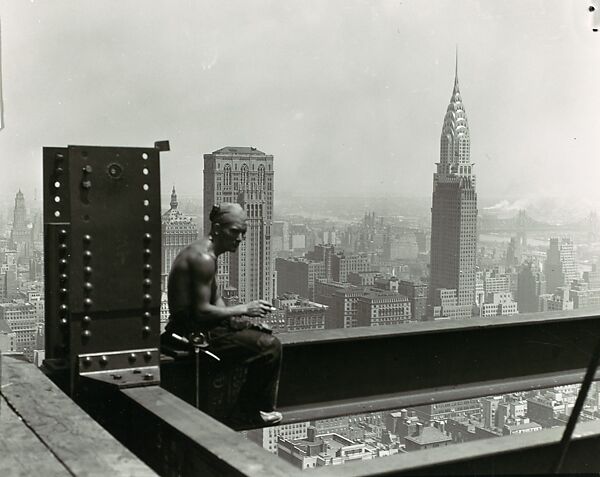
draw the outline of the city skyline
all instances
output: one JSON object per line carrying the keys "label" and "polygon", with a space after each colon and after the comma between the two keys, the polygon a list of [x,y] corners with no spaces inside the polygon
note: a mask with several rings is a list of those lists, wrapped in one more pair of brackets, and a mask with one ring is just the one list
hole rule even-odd
{"label": "city skyline", "polygon": [[[176,6],[156,1],[153,11],[141,12],[128,2],[112,13],[88,4],[94,12],[83,26],[75,20],[85,7],[66,1],[51,7],[37,3],[8,2],[0,10],[3,26],[3,80],[6,128],[0,135],[2,158],[19,157],[18,164],[3,173],[2,189],[22,188],[27,196],[40,189],[41,145],[54,143],[139,144],[170,138],[173,150],[165,157],[162,184],[176,184],[181,195],[201,195],[202,153],[229,144],[260,147],[280,158],[277,169],[280,184],[275,200],[312,191],[324,197],[352,192],[355,196],[427,196],[442,108],[452,73],[455,47],[458,43],[462,87],[470,99],[469,115],[478,127],[471,153],[479,171],[480,189],[490,196],[523,202],[540,195],[565,197],[587,191],[582,198],[594,204],[600,202],[592,183],[596,167],[593,161],[593,98],[598,71],[586,9],[534,1],[514,7],[510,2],[438,2],[425,8],[413,2],[393,2],[314,5],[314,9],[264,1],[252,8],[242,5],[233,19],[230,4],[215,6],[203,2],[197,5]],[[135,16],[140,25],[133,40],[123,36],[117,20],[128,22]],[[87,121],[71,120],[87,110]],[[64,44],[62,38],[82,40]],[[469,28],[453,28],[465,21]]]}

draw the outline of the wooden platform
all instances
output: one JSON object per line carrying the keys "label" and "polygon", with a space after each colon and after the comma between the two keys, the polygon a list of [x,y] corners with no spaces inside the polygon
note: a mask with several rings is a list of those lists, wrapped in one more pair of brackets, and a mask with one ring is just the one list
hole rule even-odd
{"label": "wooden platform", "polygon": [[0,476],[30,476],[34,475],[55,476],[156,476],[154,472],[117,441],[58,388],[34,365],[14,357],[0,356]]}

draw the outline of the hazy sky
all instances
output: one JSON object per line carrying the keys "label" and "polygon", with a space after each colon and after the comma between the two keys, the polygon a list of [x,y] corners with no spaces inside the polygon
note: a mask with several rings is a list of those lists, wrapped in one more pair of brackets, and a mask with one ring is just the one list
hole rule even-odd
{"label": "hazy sky", "polygon": [[3,194],[13,194],[19,186],[32,196],[34,187],[41,188],[41,147],[47,145],[83,144],[149,146],[159,139],[170,139],[171,149],[162,162],[163,193],[174,184],[182,195],[202,195],[203,154],[228,145],[252,145],[275,156],[277,195],[430,195],[443,118],[453,86],[455,45],[459,50],[459,81],[471,129],[472,161],[476,163],[479,195],[525,200],[536,195],[560,195],[600,203],[599,173],[600,33],[592,33],[586,1],[550,0],[529,1],[301,0],[179,1],[3,0],[0,4],[5,129],[0,132],[0,185]]}

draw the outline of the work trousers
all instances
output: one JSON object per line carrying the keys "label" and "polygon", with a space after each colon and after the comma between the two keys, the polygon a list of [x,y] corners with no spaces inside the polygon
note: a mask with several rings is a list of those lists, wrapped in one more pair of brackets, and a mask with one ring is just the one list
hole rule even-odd
{"label": "work trousers", "polygon": [[271,411],[275,409],[280,371],[282,350],[280,341],[272,335],[266,332],[250,328],[235,330],[226,325],[213,328],[208,331],[209,350],[215,354],[222,360],[224,365],[242,363],[246,365],[248,370],[247,379],[240,392],[240,410],[244,413],[254,414],[260,411]]}

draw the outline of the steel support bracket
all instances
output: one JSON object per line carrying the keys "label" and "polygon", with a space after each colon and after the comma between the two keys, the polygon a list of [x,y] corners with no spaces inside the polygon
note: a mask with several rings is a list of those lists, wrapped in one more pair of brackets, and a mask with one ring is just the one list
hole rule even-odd
{"label": "steel support bracket", "polygon": [[156,385],[160,385],[160,369],[159,365],[160,353],[158,348],[148,348],[146,349],[135,349],[124,351],[114,352],[83,354],[78,355],[80,377],[90,379],[115,386],[119,388],[127,388]]}

